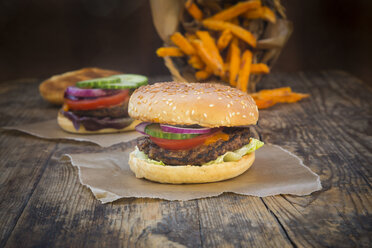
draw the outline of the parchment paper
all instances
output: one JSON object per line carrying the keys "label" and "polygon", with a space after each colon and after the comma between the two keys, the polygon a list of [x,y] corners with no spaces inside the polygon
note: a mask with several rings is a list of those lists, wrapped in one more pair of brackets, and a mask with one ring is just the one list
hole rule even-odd
{"label": "parchment paper", "polygon": [[263,147],[256,151],[256,159],[252,167],[242,175],[233,179],[214,183],[180,185],[162,184],[153,182],[143,179],[137,179],[130,169],[128,163],[129,153],[133,150],[127,150],[123,152],[79,154],[66,154],[66,159],[70,159],[73,166],[78,166],[80,182],[84,185],[91,189],[95,197],[103,203],[112,202],[121,198],[134,197],[139,198],[143,197],[170,200],[189,200],[201,198],[217,196],[225,192],[231,192],[239,194],[263,197],[280,194],[307,195],[322,188],[320,181],[319,176],[306,167],[298,157],[278,146],[265,144]]}
{"label": "parchment paper", "polygon": [[104,134],[74,134],[63,131],[58,125],[57,120],[53,118],[53,120],[17,126],[13,126],[3,127],[3,129],[12,130],[16,130],[20,131],[36,136],[40,138],[51,139],[66,139],[70,140],[91,142],[96,144],[102,147],[107,147],[123,142],[127,142],[135,139],[143,135],[135,131],[124,132],[120,133]]}

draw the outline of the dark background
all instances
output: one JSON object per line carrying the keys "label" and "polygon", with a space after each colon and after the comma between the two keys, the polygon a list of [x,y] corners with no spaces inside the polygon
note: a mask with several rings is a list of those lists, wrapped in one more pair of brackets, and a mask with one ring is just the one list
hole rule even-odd
{"label": "dark background", "polygon": [[[0,0],[0,81],[22,78],[44,78],[71,70],[92,66],[154,76],[168,73],[161,59],[156,57],[155,51],[162,43],[152,24],[152,19],[148,0],[127,1],[123,0],[10,0]],[[294,22],[294,32],[272,71],[311,71],[331,69],[338,69],[350,72],[368,83],[372,84],[371,60],[372,54],[372,1],[328,0],[283,0],[282,4],[286,7],[288,18]]]}

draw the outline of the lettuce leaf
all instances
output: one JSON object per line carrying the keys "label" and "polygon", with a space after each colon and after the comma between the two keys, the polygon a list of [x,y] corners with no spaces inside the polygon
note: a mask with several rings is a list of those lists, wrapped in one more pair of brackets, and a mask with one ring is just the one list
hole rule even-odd
{"label": "lettuce leaf", "polygon": [[158,165],[162,165],[165,166],[165,165],[162,161],[158,161],[150,159],[145,153],[139,150],[137,146],[135,148],[135,157],[142,160],[145,160],[146,162]]}
{"label": "lettuce leaf", "polygon": [[215,160],[206,163],[206,165],[211,164],[227,162],[234,162],[239,160],[245,155],[254,151],[258,149],[264,145],[264,143],[256,139],[252,138],[250,139],[250,143],[244,146],[239,149],[232,152],[232,151],[227,152],[224,154],[220,156]]}
{"label": "lettuce leaf", "polygon": [[[232,162],[240,160],[243,156],[254,151],[258,149],[264,145],[264,142],[258,140],[251,137],[250,142],[250,143],[244,146],[237,150],[233,151],[226,152],[226,153],[220,156],[215,160],[208,162],[202,165],[207,165],[211,164],[227,162]],[[139,150],[137,146],[135,148],[135,156],[139,159],[146,160],[146,162],[155,164],[160,165],[166,166],[162,161],[158,161],[150,159],[145,153]]]}

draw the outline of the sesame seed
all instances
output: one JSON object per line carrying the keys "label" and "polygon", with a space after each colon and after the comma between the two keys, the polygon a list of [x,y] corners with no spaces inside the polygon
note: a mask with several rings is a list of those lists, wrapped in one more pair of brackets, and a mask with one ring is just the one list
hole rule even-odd
{"label": "sesame seed", "polygon": [[197,98],[198,100],[202,98],[200,97],[199,95]]}
{"label": "sesame seed", "polygon": [[162,112],[163,112],[166,116],[167,112],[163,110]]}
{"label": "sesame seed", "polygon": [[246,118],[246,115],[241,116],[244,118]]}
{"label": "sesame seed", "polygon": [[235,113],[238,115],[240,115],[240,112]]}
{"label": "sesame seed", "polygon": [[193,116],[195,112],[193,109],[191,113]]}
{"label": "sesame seed", "polygon": [[176,106],[175,107],[174,105],[173,110],[176,110]]}
{"label": "sesame seed", "polygon": [[222,98],[220,97],[217,98],[220,100],[222,100]]}
{"label": "sesame seed", "polygon": [[215,104],[210,104],[209,107],[213,107],[214,105]]}
{"label": "sesame seed", "polygon": [[207,118],[207,114],[205,113],[203,114],[205,118]]}
{"label": "sesame seed", "polygon": [[173,104],[172,101],[169,105],[170,106],[174,105]]}
{"label": "sesame seed", "polygon": [[190,111],[188,109],[186,112],[186,115],[188,115]]}
{"label": "sesame seed", "polygon": [[227,104],[227,107],[230,108],[230,104]]}

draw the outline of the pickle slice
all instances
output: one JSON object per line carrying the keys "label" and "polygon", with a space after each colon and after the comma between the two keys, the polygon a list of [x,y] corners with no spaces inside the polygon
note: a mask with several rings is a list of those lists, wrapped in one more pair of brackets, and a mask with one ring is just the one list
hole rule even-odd
{"label": "pickle slice", "polygon": [[166,132],[162,131],[160,125],[155,123],[148,125],[145,129],[145,133],[153,137],[165,139],[176,139],[174,140],[187,139],[193,138],[200,135],[198,134],[192,134],[174,133]]}

